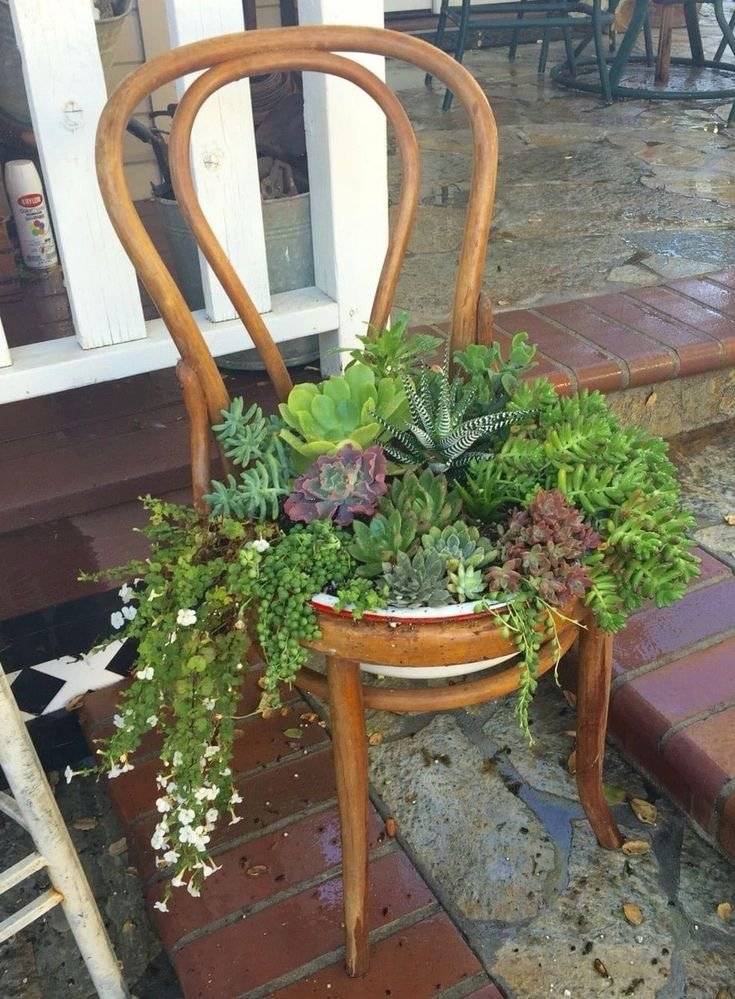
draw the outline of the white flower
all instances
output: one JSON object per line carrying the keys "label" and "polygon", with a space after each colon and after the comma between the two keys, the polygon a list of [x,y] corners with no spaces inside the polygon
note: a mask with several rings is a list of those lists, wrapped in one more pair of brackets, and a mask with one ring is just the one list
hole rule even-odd
{"label": "white flower", "polygon": [[162,912],[168,913],[169,911],[167,904],[165,900],[161,901],[156,901],[154,904],[154,908]]}
{"label": "white flower", "polygon": [[125,723],[124,717],[119,714],[115,714],[113,717],[113,725],[117,728],[123,728]]}
{"label": "white flower", "polygon": [[156,800],[156,804],[157,810],[161,813],[165,813],[170,811],[172,806],[170,800],[166,797],[160,797]]}
{"label": "white flower", "polygon": [[214,745],[209,745],[205,748],[204,755],[204,759],[209,759],[219,754],[220,750],[218,746]]}
{"label": "white flower", "polygon": [[68,785],[72,780],[75,775],[75,770],[74,772],[68,764],[64,771],[64,776]]}
{"label": "white flower", "polygon": [[146,724],[150,726],[151,728],[155,727],[158,723],[158,717],[155,715],[150,715],[146,720]]}
{"label": "white flower", "polygon": [[163,859],[166,863],[173,864],[177,863],[179,859],[180,855],[176,850],[172,849],[164,853]]}
{"label": "white flower", "polygon": [[220,772],[222,776],[230,776],[232,771],[231,771],[230,767],[224,767]]}
{"label": "white flower", "polygon": [[243,799],[235,789],[230,798],[230,803],[233,805],[243,802]]}
{"label": "white flower", "polygon": [[178,767],[182,765],[183,761],[183,757],[180,751],[176,750],[173,755],[172,764],[174,767]]}
{"label": "white flower", "polygon": [[154,675],[154,669],[152,666],[148,666],[136,672],[137,678],[144,680],[149,680],[153,679]]}
{"label": "white flower", "polygon": [[167,840],[168,828],[164,823],[159,823],[155,828],[150,842],[153,849],[159,851],[166,849],[168,846]]}
{"label": "white flower", "polygon": [[235,816],[234,810],[230,809],[231,819],[228,825],[232,826],[242,821],[242,816]]}
{"label": "white flower", "polygon": [[183,826],[191,825],[195,817],[195,812],[193,809],[181,808],[178,812],[178,816],[179,820]]}
{"label": "white flower", "polygon": [[111,767],[107,775],[109,779],[114,779],[126,772],[134,770],[132,764],[125,762],[122,766],[114,765]]}
{"label": "white flower", "polygon": [[183,876],[182,873],[178,873],[171,879],[171,884],[175,887],[182,887],[184,884]]}
{"label": "white flower", "polygon": [[192,609],[179,609],[177,616],[177,624],[183,627],[195,624],[197,619],[196,611]]}
{"label": "white flower", "polygon": [[189,894],[193,897],[200,897],[200,893],[199,889],[194,886],[193,882],[193,878],[187,883],[187,890]]}
{"label": "white flower", "polygon": [[207,843],[209,842],[211,837],[207,833],[205,826],[197,826],[193,831],[189,838],[189,842],[200,852],[205,852]]}
{"label": "white flower", "polygon": [[113,627],[118,630],[122,628],[125,624],[125,619],[123,615],[120,611],[116,611],[111,614],[110,618],[110,622]]}
{"label": "white flower", "polygon": [[271,547],[269,542],[263,538],[259,538],[251,542],[250,545],[253,549],[260,553],[263,553]]}
{"label": "white flower", "polygon": [[210,711],[214,709],[216,704],[216,699],[211,697],[203,699],[203,705],[205,709]]}
{"label": "white flower", "polygon": [[119,597],[123,602],[125,604],[129,603],[134,597],[135,593],[133,589],[129,584],[125,583],[118,592]]}
{"label": "white flower", "polygon": [[122,614],[124,618],[128,621],[132,621],[136,617],[137,613],[137,607],[130,605],[125,605],[122,609]]}
{"label": "white flower", "polygon": [[155,779],[157,784],[161,787],[166,788],[169,782],[170,778],[167,774],[157,774]]}
{"label": "white flower", "polygon": [[216,808],[211,808],[207,810],[205,816],[206,822],[213,824],[217,821],[218,816],[218,812]]}
{"label": "white flower", "polygon": [[211,868],[204,863],[202,863],[201,868],[205,879],[223,868],[221,865],[217,866],[213,861]]}

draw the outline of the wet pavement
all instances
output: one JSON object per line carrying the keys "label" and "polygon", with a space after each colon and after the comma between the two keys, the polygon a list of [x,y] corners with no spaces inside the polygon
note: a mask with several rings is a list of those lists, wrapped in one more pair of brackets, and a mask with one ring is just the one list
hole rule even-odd
{"label": "wet pavement", "polygon": [[[735,136],[722,129],[730,103],[623,102],[607,107],[594,96],[561,89],[536,73],[537,47],[520,46],[515,64],[509,64],[506,49],[469,51],[464,62],[486,91],[499,126],[500,160],[496,206],[484,283],[498,309],[545,303],[657,283],[661,280],[715,271],[732,262],[735,218]],[[456,104],[448,114],[438,110],[442,91],[425,89],[421,72],[391,63],[387,76],[408,109],[424,156],[421,198],[416,229],[397,295],[397,304],[409,310],[415,322],[435,321],[448,313],[469,185],[471,161],[470,133],[463,110]],[[703,5],[701,21],[706,52],[716,44],[712,7]],[[395,198],[399,175],[398,156],[391,156],[391,186]],[[683,32],[675,31],[674,51],[683,50]],[[560,45],[552,46],[552,62],[560,57]]]}

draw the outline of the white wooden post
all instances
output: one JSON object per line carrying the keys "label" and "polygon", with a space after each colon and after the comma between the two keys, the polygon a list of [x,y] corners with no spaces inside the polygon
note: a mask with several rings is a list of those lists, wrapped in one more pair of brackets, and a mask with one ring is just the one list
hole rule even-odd
{"label": "white wooden post", "polygon": [[[342,362],[332,348],[355,345],[357,334],[364,334],[388,241],[388,193],[386,123],[382,110],[352,83],[322,74],[306,73],[303,78],[316,286],[338,302],[341,325],[335,333],[321,335],[322,370],[327,373],[337,370]],[[341,0],[299,0],[299,24],[355,24],[383,27],[383,0],[361,0],[361,4],[349,4]],[[385,59],[371,55],[352,56],[383,79],[385,75]]]}
{"label": "white wooden post", "polygon": [[[194,182],[204,214],[259,311],[266,312],[271,308],[265,249],[262,210],[249,83],[244,80],[230,84],[208,99],[199,113],[192,133],[191,158]],[[226,33],[244,30],[242,0],[219,0],[215,3],[189,0],[165,0],[171,45],[177,46]],[[228,297],[205,260],[201,258],[202,277],[207,317],[216,322],[233,318],[237,315]],[[191,74],[177,81],[177,91],[180,97],[197,74]]]}
{"label": "white wooden post", "polygon": [[0,316],[0,367],[9,366],[12,362],[1,318]]}
{"label": "white wooden post", "polygon": [[90,0],[10,0],[15,36],[22,57],[24,77],[38,149],[77,338],[83,348],[102,346],[145,337],[144,319],[134,271],[113,230],[100,196],[95,170],[94,145],[97,122],[107,97]]}

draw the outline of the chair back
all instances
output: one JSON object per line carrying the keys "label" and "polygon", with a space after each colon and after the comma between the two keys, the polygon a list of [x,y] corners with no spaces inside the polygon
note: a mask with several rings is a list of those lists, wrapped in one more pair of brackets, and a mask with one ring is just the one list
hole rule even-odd
{"label": "chair back", "polygon": [[270,333],[203,214],[194,189],[189,158],[189,141],[196,114],[207,97],[234,80],[275,71],[318,71],[341,77],[356,84],[379,104],[394,129],[403,169],[399,202],[370,317],[371,324],[380,329],[387,323],[400,271],[414,223],[419,193],[420,163],[417,139],[402,105],[382,80],[358,63],[334,52],[354,52],[376,54],[410,62],[440,79],[464,105],[471,126],[474,155],[470,194],[454,293],[451,332],[455,349],[476,339],[478,309],[495,189],[497,166],[497,131],[492,111],[480,86],[462,66],[439,49],[406,34],[377,28],[345,26],[306,26],[242,32],[208,39],[171,50],[143,65],[120,84],[105,105],[98,127],[96,151],[97,171],[103,199],[114,227],[139,276],[163,318],[188,371],[179,372],[188,409],[205,407],[211,423],[230,402],[225,385],[199,328],[173,278],[143,226],[127,186],[123,166],[123,142],[128,121],[141,101],[157,88],[183,75],[204,70],[184,95],[174,116],[169,143],[170,168],[177,200],[201,250],[229,296],[263,362],[279,399],[285,399],[293,384]]}

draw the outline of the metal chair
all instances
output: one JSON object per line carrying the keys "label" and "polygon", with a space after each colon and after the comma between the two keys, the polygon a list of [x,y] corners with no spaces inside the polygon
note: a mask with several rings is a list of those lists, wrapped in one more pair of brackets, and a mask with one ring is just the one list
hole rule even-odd
{"label": "metal chair", "polygon": [[[461,8],[458,17],[453,13],[449,0],[441,0],[434,45],[443,48],[447,24],[450,20],[457,26],[457,38],[454,49],[454,57],[458,63],[462,63],[470,31],[479,30],[485,31],[512,30],[508,54],[511,62],[516,56],[520,30],[536,29],[542,33],[542,43],[539,55],[538,74],[544,74],[546,69],[551,29],[561,29],[566,51],[566,66],[570,75],[575,76],[577,59],[589,42],[593,40],[598,68],[605,96],[610,99],[607,93],[607,71],[603,32],[612,22],[612,14],[602,10],[601,0],[586,3],[581,0],[517,0],[473,6],[470,0],[461,0]],[[575,48],[572,41],[572,30],[581,26],[589,27],[589,35]],[[447,111],[452,107],[453,95],[448,87],[443,98],[442,110]],[[431,85],[433,74],[427,73],[425,77],[426,86]]]}
{"label": "metal chair", "polygon": [[[420,169],[416,137],[400,102],[381,80],[359,64],[332,52],[364,52],[402,59],[439,78],[456,95],[468,112],[473,138],[474,166],[453,305],[452,334],[454,347],[492,339],[492,317],[488,298],[481,291],[497,168],[497,130],[487,99],[476,81],[457,61],[429,44],[405,34],[372,28],[323,26],[249,32],[216,38],[174,50],[140,67],[110,98],[100,120],[97,144],[98,178],[111,220],[183,356],[178,371],[190,420],[194,505],[206,516],[204,493],[208,490],[210,425],[229,401],[224,384],[200,331],[140,221],[125,184],[123,161],[124,128],[135,107],[149,92],[180,75],[209,67],[189,88],[178,106],[170,137],[170,162],[177,199],[204,255],[230,297],[263,360],[278,397],[283,400],[293,386],[278,349],[202,213],[193,186],[189,158],[189,140],[198,109],[211,94],[234,80],[268,71],[289,70],[326,72],[353,82],[374,98],[392,123],[403,165],[403,180],[395,220],[372,309],[371,324],[381,328],[387,321],[418,204]],[[396,626],[366,617],[360,622],[317,606],[322,635],[311,647],[326,654],[327,677],[311,669],[301,670],[296,685],[329,699],[342,839],[347,970],[352,975],[364,974],[368,965],[367,886],[367,748],[363,712],[365,706],[404,712],[450,709],[491,700],[517,689],[520,669],[514,664],[451,686],[414,689],[383,687],[362,690],[360,662],[388,664],[412,673],[407,667],[449,665],[512,655],[515,649],[498,628],[491,613],[453,621]],[[619,848],[623,840],[603,796],[601,778],[611,673],[612,637],[599,631],[591,619],[579,637],[581,663],[578,690],[577,781],[583,806],[601,846]],[[567,650],[577,636],[577,625],[559,619],[560,648]],[[542,651],[541,672],[551,669],[555,658],[550,642]],[[569,614],[585,614],[577,606]]]}
{"label": "metal chair", "polygon": [[27,830],[36,849],[25,858],[0,874],[0,895],[39,871],[47,869],[51,887],[16,912],[0,922],[0,944],[60,904],[98,994],[103,999],[125,999],[129,994],[123,981],[122,974],[84,872],[5,675],[0,667],[0,766],[8,782],[12,795],[0,791],[0,811]]}

